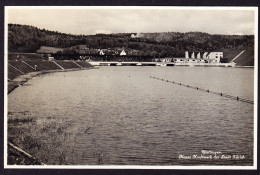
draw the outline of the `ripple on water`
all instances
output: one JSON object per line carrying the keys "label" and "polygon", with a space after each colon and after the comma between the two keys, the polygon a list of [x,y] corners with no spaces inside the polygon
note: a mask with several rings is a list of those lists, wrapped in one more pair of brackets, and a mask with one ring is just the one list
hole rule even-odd
{"label": "ripple on water", "polygon": [[[8,96],[8,111],[28,111],[38,122],[34,129],[37,133],[43,123],[47,124],[50,121],[58,122],[63,129],[66,122],[69,126],[57,135],[56,131],[48,133],[53,137],[60,137],[64,139],[57,149],[62,150],[67,164],[83,164],[90,165],[94,164],[133,165],[195,165],[199,164],[242,165],[252,165],[253,159],[253,105],[184,87],[177,85],[156,80],[149,78],[150,75],[191,85],[207,88],[225,93],[250,99],[253,97],[253,71],[242,69],[229,69],[193,68],[182,68],[118,67],[112,68],[105,67],[100,69],[50,74],[34,78],[28,82],[33,85],[17,89]],[[239,154],[246,155],[246,159],[238,161],[226,160],[207,161],[197,160],[179,160],[179,155],[186,155],[201,154],[201,150],[211,150],[220,151],[226,154]],[[51,138],[44,137],[45,141],[38,138],[46,147],[45,154],[49,154],[49,162],[53,162],[51,154]],[[31,152],[40,158],[45,155]],[[67,74],[66,78],[60,78],[59,74]],[[53,125],[53,131],[58,128]],[[228,78],[231,73],[232,79]]]}

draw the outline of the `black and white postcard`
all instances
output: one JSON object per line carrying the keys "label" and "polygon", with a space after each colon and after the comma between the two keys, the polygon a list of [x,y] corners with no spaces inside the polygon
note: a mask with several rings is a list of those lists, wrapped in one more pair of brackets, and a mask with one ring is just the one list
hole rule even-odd
{"label": "black and white postcard", "polygon": [[5,78],[4,159],[4,167],[10,169],[16,168],[27,169],[147,169],[188,169],[255,170],[257,166],[257,145],[258,41],[258,7],[229,7],[117,6],[5,6]]}

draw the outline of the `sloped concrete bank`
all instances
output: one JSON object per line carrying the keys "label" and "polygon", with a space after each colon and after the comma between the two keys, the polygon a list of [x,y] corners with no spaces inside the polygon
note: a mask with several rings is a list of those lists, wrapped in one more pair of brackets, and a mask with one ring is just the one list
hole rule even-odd
{"label": "sloped concrete bank", "polygon": [[79,68],[73,69],[57,70],[46,70],[40,71],[30,72],[24,75],[21,75],[14,79],[10,81],[8,81],[8,94],[10,93],[16,88],[23,85],[26,82],[32,78],[39,75],[50,73],[59,72],[76,71],[81,70],[90,69],[93,67],[88,67],[90,68]]}

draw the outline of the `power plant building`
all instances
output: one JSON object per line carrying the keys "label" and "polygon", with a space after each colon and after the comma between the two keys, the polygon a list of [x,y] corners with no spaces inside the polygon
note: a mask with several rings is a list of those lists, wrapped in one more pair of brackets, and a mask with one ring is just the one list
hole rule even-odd
{"label": "power plant building", "polygon": [[202,59],[201,57],[201,53],[199,52],[193,52],[190,54],[187,50],[185,53],[185,58],[177,58],[176,61],[178,63],[220,63],[220,59],[223,58],[223,52],[204,52],[202,55]]}

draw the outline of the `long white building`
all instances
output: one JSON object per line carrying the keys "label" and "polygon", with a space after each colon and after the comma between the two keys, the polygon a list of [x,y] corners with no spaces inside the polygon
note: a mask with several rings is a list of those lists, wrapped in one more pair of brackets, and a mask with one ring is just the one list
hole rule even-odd
{"label": "long white building", "polygon": [[223,52],[204,52],[202,56],[202,58],[201,59],[201,54],[199,51],[198,53],[192,52],[190,57],[189,55],[189,53],[187,50],[185,53],[185,58],[178,58],[176,59],[176,63],[185,63],[183,62],[190,63],[220,63],[220,59],[223,58]]}
{"label": "long white building", "polygon": [[223,58],[223,52],[190,52],[186,51],[185,54],[185,58],[173,58],[175,66],[197,66],[214,67],[234,67],[235,65],[235,63],[221,63],[221,58]]}

